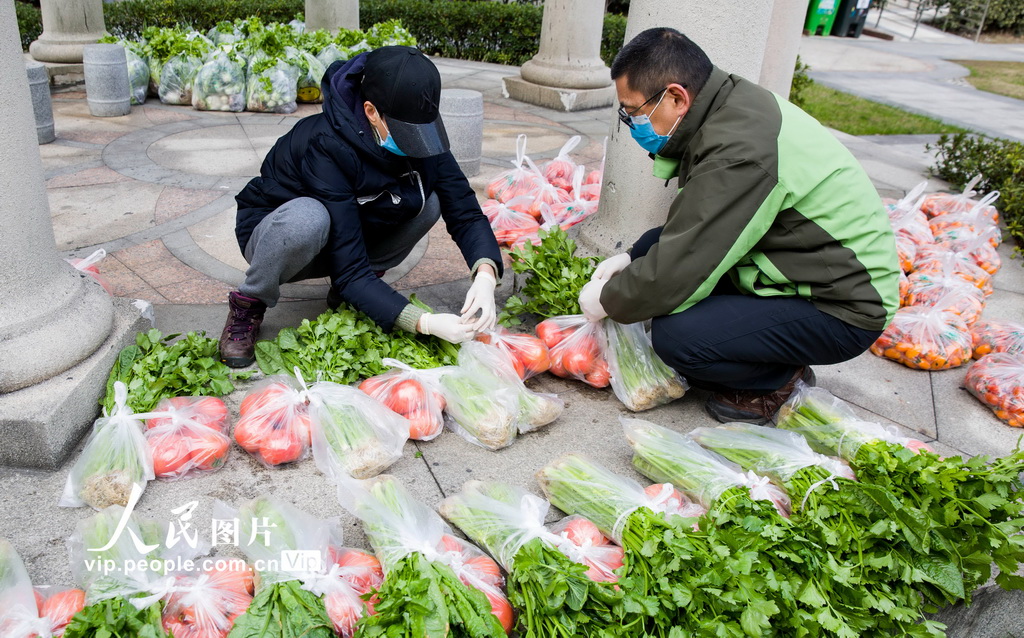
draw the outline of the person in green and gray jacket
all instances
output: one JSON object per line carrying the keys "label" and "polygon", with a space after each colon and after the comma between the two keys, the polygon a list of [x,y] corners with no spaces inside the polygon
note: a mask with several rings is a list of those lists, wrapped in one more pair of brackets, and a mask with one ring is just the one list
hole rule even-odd
{"label": "person in green and gray jacket", "polygon": [[607,316],[624,324],[652,319],[652,342],[659,356],[697,387],[712,391],[705,408],[719,421],[767,422],[792,393],[798,380],[813,384],[812,364],[835,364],[864,353],[887,326],[899,305],[897,257],[894,236],[880,198],[862,167],[827,129],[792,103],[752,82],[714,67],[704,52],[686,36],[668,27],[644,31],[620,50],[611,68],[620,104],[619,119],[654,160],[654,175],[663,181],[677,177],[679,189],[663,226],[646,232],[628,252],[603,261],[579,297],[583,312],[592,322]]}

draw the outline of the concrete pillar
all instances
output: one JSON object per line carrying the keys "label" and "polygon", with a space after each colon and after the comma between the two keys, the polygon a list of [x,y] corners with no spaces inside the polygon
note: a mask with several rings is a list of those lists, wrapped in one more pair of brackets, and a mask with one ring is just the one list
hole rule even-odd
{"label": "concrete pillar", "polygon": [[26,65],[27,76],[30,88],[30,93],[37,133],[38,144],[45,144],[55,141],[55,130],[49,84],[49,76],[45,65],[30,60]]}
{"label": "concrete pillar", "polygon": [[615,96],[608,69],[599,56],[604,16],[604,0],[545,0],[539,53],[522,66],[520,77],[504,78],[504,93],[510,98],[563,111],[574,111],[602,107],[612,104]]}
{"label": "concrete pillar", "polygon": [[305,22],[307,30],[323,29],[335,33],[339,28],[350,29],[359,29],[359,0],[305,0]]}
{"label": "concrete pillar", "polygon": [[807,2],[800,0],[775,0],[768,35],[759,84],[785,97],[789,95],[807,9]]}
{"label": "concrete pillar", "polygon": [[[74,270],[58,255],[48,205],[25,64],[19,41],[13,3],[0,1],[0,84],[7,88],[0,92],[0,146],[4,151],[0,156],[0,429],[5,435],[5,445],[0,447],[0,463],[52,468],[68,453],[97,413],[97,399],[102,395],[107,374],[122,343],[110,339],[116,318],[112,299],[87,275]],[[93,366],[83,369],[87,361]]]}
{"label": "concrete pillar", "polygon": [[[626,43],[645,29],[656,27],[672,27],[684,33],[704,50],[714,64],[728,72],[756,80],[760,78],[773,12],[774,0],[748,0],[744,2],[722,2],[718,0],[690,0],[686,2],[666,2],[662,0],[631,0],[625,39]],[[667,185],[651,175],[652,162],[629,134],[629,128],[612,123],[598,213],[580,225],[579,244],[584,252],[606,256],[627,250],[646,229],[664,224],[670,204],[678,191],[675,179]]]}
{"label": "concrete pillar", "polygon": [[38,40],[31,43],[29,51],[34,59],[41,62],[68,63],[81,63],[83,58],[83,47],[88,44],[93,44],[106,34],[104,21],[102,0],[41,0],[41,7],[43,31]]}
{"label": "concrete pillar", "polygon": [[450,150],[466,177],[471,177],[480,173],[483,137],[483,117],[484,113],[483,98],[481,92],[465,89],[442,89],[440,98],[439,111],[449,139]]}

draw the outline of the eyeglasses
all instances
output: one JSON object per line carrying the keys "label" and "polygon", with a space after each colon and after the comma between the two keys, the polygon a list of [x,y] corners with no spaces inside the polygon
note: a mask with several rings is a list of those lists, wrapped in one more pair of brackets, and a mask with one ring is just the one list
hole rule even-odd
{"label": "eyeglasses", "polygon": [[644,103],[628,112],[626,111],[625,107],[620,106],[617,113],[620,122],[624,124],[631,129],[635,128],[631,118],[645,106],[657,98],[665,92],[668,87],[665,87],[647,99]]}

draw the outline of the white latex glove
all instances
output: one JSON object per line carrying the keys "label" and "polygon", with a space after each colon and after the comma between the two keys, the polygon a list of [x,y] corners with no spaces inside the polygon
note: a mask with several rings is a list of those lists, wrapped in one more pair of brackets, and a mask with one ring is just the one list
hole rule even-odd
{"label": "white latex glove", "polygon": [[433,335],[452,343],[461,343],[474,338],[475,332],[471,326],[463,322],[460,316],[449,313],[426,313],[420,316],[418,324],[419,332],[426,335]]}
{"label": "white latex glove", "polygon": [[[482,270],[478,271],[466,297],[464,306],[461,310],[462,320],[475,331],[480,332],[493,329],[496,324],[496,312],[494,295],[496,286],[496,279],[489,271]],[[475,317],[477,312],[481,313],[479,317]]]}
{"label": "white latex glove", "polygon": [[606,280],[600,279],[594,279],[585,285],[582,289],[579,298],[579,303],[585,318],[591,322],[596,322],[608,316],[600,301],[601,292],[606,283]]}
{"label": "white latex glove", "polygon": [[621,253],[604,260],[598,264],[592,276],[591,281],[598,280],[609,280],[611,277],[620,272],[630,265],[631,259],[629,253]]}

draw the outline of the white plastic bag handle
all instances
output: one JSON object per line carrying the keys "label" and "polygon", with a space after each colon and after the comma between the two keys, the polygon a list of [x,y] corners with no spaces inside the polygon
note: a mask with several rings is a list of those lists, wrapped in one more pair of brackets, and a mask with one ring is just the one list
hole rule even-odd
{"label": "white plastic bag handle", "polygon": [[577,147],[581,140],[581,136],[575,135],[568,139],[568,140],[559,151],[558,158],[568,159],[568,154]]}
{"label": "white plastic bag handle", "polygon": [[100,248],[87,257],[79,261],[74,267],[79,270],[83,271],[89,267],[101,261],[107,254],[104,248]]}

